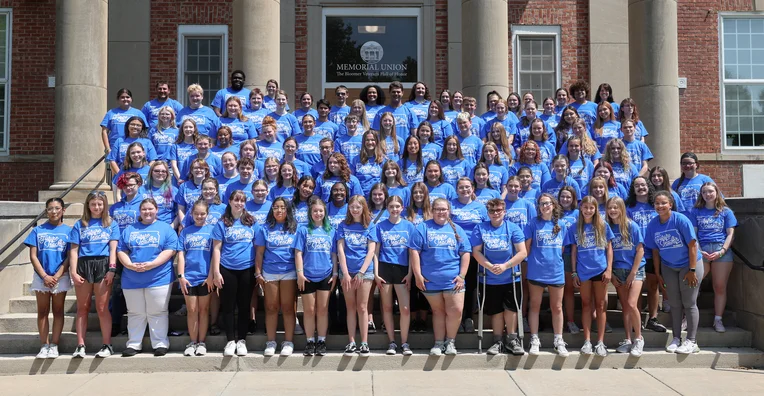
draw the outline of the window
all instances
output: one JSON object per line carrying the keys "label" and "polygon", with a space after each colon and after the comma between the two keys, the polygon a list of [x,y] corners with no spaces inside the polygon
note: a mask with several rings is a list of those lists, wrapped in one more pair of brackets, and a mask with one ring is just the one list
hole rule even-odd
{"label": "window", "polygon": [[514,83],[515,91],[521,94],[531,91],[538,102],[545,97],[554,97],[554,92],[561,84],[560,30],[559,26],[519,26],[512,26],[512,41],[514,65]]}
{"label": "window", "polygon": [[10,106],[9,104],[11,59],[10,55],[11,37],[11,9],[0,9],[0,154],[7,154],[9,141],[9,124]]}
{"label": "window", "polygon": [[209,105],[217,91],[227,86],[228,50],[228,25],[180,25],[179,29],[178,44],[178,70],[177,99],[185,105],[187,100],[186,88],[191,84],[200,84],[204,90],[204,104]]}
{"label": "window", "polygon": [[723,115],[723,129],[725,137],[725,148],[742,148],[746,149],[764,148],[764,18],[758,17],[723,16],[721,20],[721,70]]}

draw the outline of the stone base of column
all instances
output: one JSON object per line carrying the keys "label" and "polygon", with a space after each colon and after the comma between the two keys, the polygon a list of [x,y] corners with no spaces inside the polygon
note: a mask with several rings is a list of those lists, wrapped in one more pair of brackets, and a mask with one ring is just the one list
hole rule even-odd
{"label": "stone base of column", "polygon": [[[109,204],[114,204],[114,195],[109,184],[86,182],[82,181],[76,188],[71,191],[63,198],[66,203],[84,203],[86,198],[89,193],[95,190],[103,191],[106,194]],[[53,184],[48,190],[42,190],[38,191],[38,201],[43,202],[51,198],[57,197],[70,186],[68,185]]]}

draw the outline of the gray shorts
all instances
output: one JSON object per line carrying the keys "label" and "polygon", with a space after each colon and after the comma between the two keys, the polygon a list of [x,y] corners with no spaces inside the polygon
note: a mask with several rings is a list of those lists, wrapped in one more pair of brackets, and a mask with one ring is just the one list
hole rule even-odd
{"label": "gray shorts", "polygon": [[[711,253],[716,252],[721,250],[723,246],[723,242],[711,242],[707,243],[700,244],[700,249],[704,252]],[[724,255],[723,255],[718,259],[714,261],[720,262],[733,262],[733,253],[731,250],[727,250]]]}
{"label": "gray shorts", "polygon": [[[375,278],[373,268],[372,268],[366,271],[363,276],[363,280],[373,281]],[[357,272],[352,272],[348,275],[352,278],[353,278],[359,273]],[[340,280],[343,278],[343,273],[340,271],[338,275]]]}
{"label": "gray shorts", "polygon": [[[629,269],[617,268],[612,269],[612,275],[618,279],[621,283],[625,282],[631,270]],[[637,272],[634,281],[644,281],[646,277],[645,267],[641,267]]]}
{"label": "gray shorts", "polygon": [[266,282],[287,281],[295,281],[297,278],[296,272],[295,270],[282,274],[270,274],[264,271],[263,270],[262,275]]}
{"label": "gray shorts", "polygon": [[460,293],[464,293],[466,289],[464,288],[463,288],[459,290],[458,291],[453,289],[443,290],[428,290],[420,291],[426,296],[432,296],[440,294],[446,294],[455,295]]}

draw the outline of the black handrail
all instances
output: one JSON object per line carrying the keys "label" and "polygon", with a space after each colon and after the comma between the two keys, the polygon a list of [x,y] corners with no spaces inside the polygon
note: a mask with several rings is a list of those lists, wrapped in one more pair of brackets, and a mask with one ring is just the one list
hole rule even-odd
{"label": "black handrail", "polygon": [[[45,216],[46,212],[44,209],[40,214],[37,215],[35,219],[28,224],[0,249],[0,256],[2,255],[31,228],[35,226],[39,220]],[[64,197],[72,190],[91,172],[106,158],[106,154],[104,154],[87,170],[63,192],[57,197],[62,199]],[[105,181],[110,170],[108,166],[107,166],[103,176],[99,183],[99,184]]]}
{"label": "black handrail", "polygon": [[732,252],[748,267],[753,270],[762,271],[764,271],[764,262],[763,260],[761,266],[757,266],[750,262],[739,250],[734,247],[731,247]]}

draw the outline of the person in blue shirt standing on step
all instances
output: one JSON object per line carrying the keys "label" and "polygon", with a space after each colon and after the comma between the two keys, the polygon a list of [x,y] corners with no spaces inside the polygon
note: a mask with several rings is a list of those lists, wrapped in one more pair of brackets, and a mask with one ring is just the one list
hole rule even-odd
{"label": "person in blue shirt standing on step", "polygon": [[708,182],[714,182],[709,176],[696,172],[700,167],[699,161],[697,155],[691,152],[682,153],[680,160],[682,176],[672,183],[671,187],[679,196],[682,203],[683,209],[682,213],[687,213],[695,204],[700,194],[701,186]]}
{"label": "person in blue shirt standing on step", "polygon": [[403,85],[398,81],[393,81],[389,86],[389,91],[391,103],[377,112],[373,122],[371,128],[378,131],[380,128],[381,115],[387,112],[392,113],[395,119],[396,129],[398,136],[402,137],[414,134],[420,121],[419,117],[411,111],[411,109],[402,102],[403,90]]}
{"label": "person in blue shirt standing on step", "polygon": [[157,95],[156,98],[145,103],[141,110],[149,126],[153,127],[157,125],[159,121],[159,113],[162,107],[170,107],[176,115],[183,107],[181,103],[176,100],[169,97],[170,90],[169,85],[166,81],[159,80],[155,86]]}
{"label": "person in blue shirt standing on step", "polygon": [[157,220],[157,203],[150,198],[141,201],[139,221],[127,227],[122,234],[119,244],[117,255],[124,268],[121,281],[128,311],[128,341],[122,357],[134,356],[142,350],[144,334],[148,325],[152,348],[155,356],[164,356],[171,345],[168,337],[169,323],[168,308],[173,278],[173,258],[178,248],[177,235],[169,224]]}
{"label": "person in blue shirt standing on step", "polygon": [[[29,258],[34,271],[31,289],[35,294],[38,308],[37,319],[39,336],[42,346],[36,358],[41,359],[49,358],[53,359],[59,356],[58,346],[64,323],[64,306],[66,295],[71,286],[71,282],[69,274],[69,259],[68,255],[71,227],[63,223],[65,208],[64,201],[58,197],[46,200],[45,209],[48,220],[41,225],[34,228],[23,242],[29,247]],[[48,318],[52,304],[53,320],[52,338],[49,334],[49,323]]]}
{"label": "person in blue shirt standing on step", "polygon": [[102,131],[101,136],[104,147],[107,152],[111,151],[112,147],[118,138],[124,136],[125,129],[125,125],[130,117],[137,116],[143,120],[144,126],[146,123],[146,119],[143,113],[139,110],[130,106],[132,103],[132,94],[129,89],[123,88],[117,92],[118,107],[109,110],[105,115],[100,125]]}
{"label": "person in blue shirt standing on step", "polygon": [[184,120],[189,118],[194,120],[198,131],[200,135],[213,136],[220,127],[219,115],[209,107],[203,105],[203,88],[198,84],[192,84],[187,88],[188,98],[188,105],[177,113],[177,121],[181,127]]}
{"label": "person in blue shirt standing on step", "polygon": [[408,100],[405,104],[420,120],[424,120],[428,118],[429,108],[431,101],[431,95],[429,89],[424,82],[418,81],[412,87]]}
{"label": "person in blue shirt standing on step", "polygon": [[220,117],[225,109],[225,105],[230,97],[237,98],[240,104],[242,109],[246,109],[248,105],[250,90],[244,87],[246,77],[244,72],[240,70],[234,70],[231,74],[231,86],[218,91],[212,101],[211,106],[215,113]]}
{"label": "person in blue shirt standing on step", "polygon": [[587,129],[592,130],[596,119],[597,119],[597,104],[589,101],[590,95],[590,85],[584,81],[579,81],[570,86],[570,93],[575,101],[569,104],[575,109],[576,109],[580,118],[586,121]]}

